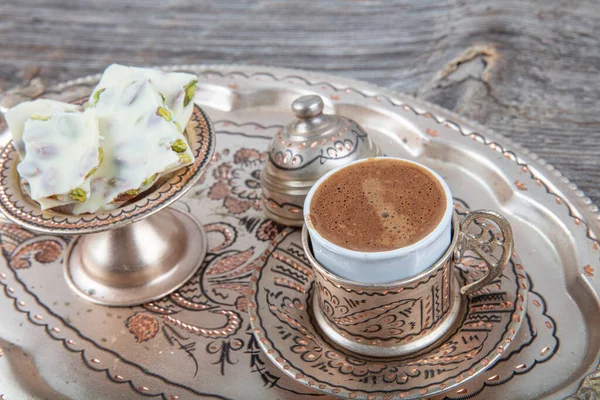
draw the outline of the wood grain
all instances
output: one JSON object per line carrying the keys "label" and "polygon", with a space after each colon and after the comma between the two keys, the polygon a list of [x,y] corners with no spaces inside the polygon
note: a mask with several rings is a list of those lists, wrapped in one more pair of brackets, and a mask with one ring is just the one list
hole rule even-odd
{"label": "wood grain", "polygon": [[568,0],[386,1],[266,1],[127,0],[66,1],[54,0],[3,0],[0,4],[0,91],[32,82],[50,84],[101,71],[111,62],[139,65],[159,65],[179,63],[248,63],[320,70],[365,80],[411,94],[448,108],[477,121],[523,144],[553,164],[590,196],[596,203],[600,203],[600,82],[600,2]]}

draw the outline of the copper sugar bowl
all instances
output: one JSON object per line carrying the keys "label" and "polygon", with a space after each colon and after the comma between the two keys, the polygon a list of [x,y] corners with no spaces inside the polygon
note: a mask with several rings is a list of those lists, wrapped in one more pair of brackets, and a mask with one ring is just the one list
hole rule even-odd
{"label": "copper sugar bowl", "polygon": [[290,226],[303,226],[303,206],[305,197],[312,186],[320,177],[329,171],[359,159],[382,155],[380,149],[369,137],[365,130],[354,121],[345,117],[323,113],[324,103],[319,95],[305,95],[292,102],[292,110],[297,117],[272,139],[268,151],[268,160],[263,168],[261,175],[263,208],[266,216],[279,223]]}

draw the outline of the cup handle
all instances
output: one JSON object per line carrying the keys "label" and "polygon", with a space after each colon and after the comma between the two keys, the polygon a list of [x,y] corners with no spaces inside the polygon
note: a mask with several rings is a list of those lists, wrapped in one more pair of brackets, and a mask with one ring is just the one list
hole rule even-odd
{"label": "cup handle", "polygon": [[[465,251],[470,250],[474,252],[488,264],[488,271],[484,277],[476,281],[461,287],[460,292],[463,296],[481,289],[489,284],[502,273],[509,261],[513,251],[514,242],[512,229],[507,219],[495,211],[487,210],[476,210],[468,214],[460,224],[458,244],[454,251],[454,263],[459,265]],[[487,230],[483,227],[481,233],[477,234],[470,233],[468,229],[473,222],[478,219],[492,220],[500,229],[502,236],[502,239],[492,235],[486,239]],[[496,261],[490,257],[489,253],[494,251],[497,247],[501,247],[503,251],[500,259]]]}

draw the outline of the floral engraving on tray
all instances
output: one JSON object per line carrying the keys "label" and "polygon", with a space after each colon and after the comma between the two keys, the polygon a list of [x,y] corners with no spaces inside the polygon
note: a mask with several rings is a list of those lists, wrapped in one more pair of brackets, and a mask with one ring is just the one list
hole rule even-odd
{"label": "floral engraving on tray", "polygon": [[11,259],[11,266],[15,269],[30,268],[32,263],[47,264],[57,261],[61,261],[66,244],[65,240],[59,237],[54,236],[36,235],[18,226],[11,223],[0,223],[0,234],[2,238],[2,250],[6,257]]}
{"label": "floral engraving on tray", "polygon": [[136,313],[127,319],[126,325],[129,330],[135,337],[138,343],[144,342],[154,338],[157,333],[159,329],[159,324],[156,318],[152,315],[148,313]]}
{"label": "floral engraving on tray", "polygon": [[208,193],[208,198],[215,200],[223,200],[223,204],[229,213],[236,215],[240,214],[251,208],[258,210],[262,209],[260,204],[261,188],[260,175],[263,163],[266,158],[266,152],[262,153],[255,149],[243,148],[234,153],[233,162],[224,162],[218,165],[213,171],[213,175],[217,182],[212,185]]}

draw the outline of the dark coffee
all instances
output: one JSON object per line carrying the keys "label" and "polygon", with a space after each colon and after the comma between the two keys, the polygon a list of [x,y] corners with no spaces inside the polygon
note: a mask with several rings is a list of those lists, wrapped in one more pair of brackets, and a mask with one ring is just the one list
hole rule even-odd
{"label": "dark coffee", "polygon": [[443,188],[438,179],[428,171],[416,165],[401,160],[381,158],[358,163],[334,173],[321,184],[314,193],[310,206],[309,218],[316,231],[327,240],[339,246],[356,251],[371,252],[386,251],[405,247],[415,243],[432,232],[440,222],[446,210],[446,196]]}

